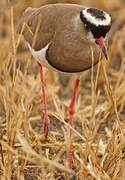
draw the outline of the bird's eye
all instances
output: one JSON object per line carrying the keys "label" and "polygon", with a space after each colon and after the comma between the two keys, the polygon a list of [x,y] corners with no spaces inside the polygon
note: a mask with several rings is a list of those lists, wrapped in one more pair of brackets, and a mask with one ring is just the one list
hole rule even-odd
{"label": "bird's eye", "polygon": [[95,42],[97,44],[98,44],[96,39]]}
{"label": "bird's eye", "polygon": [[89,26],[85,24],[85,27],[87,31],[91,31],[90,30]]}

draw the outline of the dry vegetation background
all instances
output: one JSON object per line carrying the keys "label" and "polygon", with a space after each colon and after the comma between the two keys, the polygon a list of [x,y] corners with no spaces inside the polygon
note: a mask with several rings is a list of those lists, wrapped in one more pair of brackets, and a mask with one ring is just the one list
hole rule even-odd
{"label": "dry vegetation background", "polygon": [[85,72],[82,74],[80,90],[76,106],[74,141],[74,168],[75,174],[74,179],[87,180],[125,180],[125,1],[121,0],[76,0],[72,1],[36,0],[0,0],[0,180],[9,180],[50,180],[57,179],[59,180],[68,179],[68,170],[66,166],[67,133],[68,129],[68,114],[67,112],[73,85],[73,77],[65,77],[55,72],[45,69],[45,76],[47,81],[46,92],[48,96],[49,110],[49,115],[51,120],[50,133],[47,140],[45,140],[42,131],[42,108],[40,94],[40,81],[37,64],[30,54],[23,39],[18,36],[15,31],[16,24],[24,9],[29,6],[36,7],[49,3],[60,2],[64,2],[77,3],[101,8],[111,13],[113,18],[113,23],[110,35],[109,62],[102,61],[93,69]]}

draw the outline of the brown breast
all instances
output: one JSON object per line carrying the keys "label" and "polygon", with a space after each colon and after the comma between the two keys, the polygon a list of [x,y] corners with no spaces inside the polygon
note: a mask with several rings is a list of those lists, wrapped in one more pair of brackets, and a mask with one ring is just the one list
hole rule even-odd
{"label": "brown breast", "polygon": [[[46,56],[47,60],[52,66],[61,71],[68,72],[80,72],[85,70],[91,68],[92,62],[91,50],[93,51],[94,59],[94,64],[98,63],[100,51],[98,47],[95,42],[90,42],[87,37],[87,33],[85,28],[79,17],[80,15],[80,11],[84,8],[83,6],[68,4],[57,4],[55,5],[49,5],[42,7],[38,9],[30,9],[25,12],[19,23],[18,33],[20,31],[24,22],[30,27],[30,30],[26,27],[23,33],[25,39],[32,45],[33,41],[35,42],[33,47],[35,50],[39,50],[46,46],[49,42],[50,44]],[[36,28],[38,33],[35,35]],[[34,39],[35,36],[35,40]]]}

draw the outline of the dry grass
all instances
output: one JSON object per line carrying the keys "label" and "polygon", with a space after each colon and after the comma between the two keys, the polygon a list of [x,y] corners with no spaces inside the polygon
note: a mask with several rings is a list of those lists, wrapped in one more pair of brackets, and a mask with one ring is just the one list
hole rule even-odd
{"label": "dry grass", "polygon": [[[50,180],[57,179],[59,180],[68,179],[68,171],[66,162],[67,136],[69,126],[67,122],[68,116],[67,110],[70,101],[71,91],[73,84],[73,78],[60,75],[55,72],[45,69],[45,76],[47,81],[46,90],[48,96],[49,110],[49,114],[51,121],[51,128],[49,136],[45,141],[42,131],[42,123],[41,119],[42,109],[40,94],[40,80],[36,63],[28,51],[25,43],[23,39],[15,34],[15,26],[22,11],[28,6],[38,6],[55,1],[30,0],[14,1],[1,0],[0,3],[0,174],[1,180],[8,180],[12,179],[23,180]],[[80,91],[76,106],[74,137],[74,179],[87,180],[125,180],[125,173],[124,169],[125,165],[125,12],[125,1],[113,0],[106,1],[102,0],[85,0],[84,4],[102,8],[112,13],[113,19],[113,25],[110,38],[109,58],[108,62],[102,61],[93,69],[82,74]],[[71,1],[83,4],[83,1]]]}

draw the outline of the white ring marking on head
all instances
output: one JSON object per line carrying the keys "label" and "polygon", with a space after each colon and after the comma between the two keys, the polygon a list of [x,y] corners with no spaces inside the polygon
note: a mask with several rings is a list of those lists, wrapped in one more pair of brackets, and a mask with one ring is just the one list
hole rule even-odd
{"label": "white ring marking on head", "polygon": [[84,16],[86,19],[87,20],[91,23],[97,26],[101,25],[104,26],[109,25],[111,22],[111,16],[105,12],[103,10],[105,19],[101,20],[103,19],[99,19],[93,16],[88,12],[86,11],[90,8],[85,8],[87,9],[83,9],[82,12]]}

